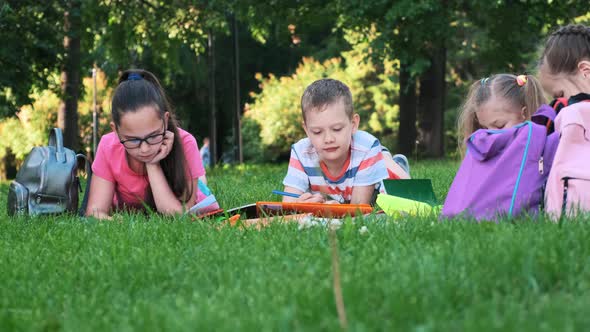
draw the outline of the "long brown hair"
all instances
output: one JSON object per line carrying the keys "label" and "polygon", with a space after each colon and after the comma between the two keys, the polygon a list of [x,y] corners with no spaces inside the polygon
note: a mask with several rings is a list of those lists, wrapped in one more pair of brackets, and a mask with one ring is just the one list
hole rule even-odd
{"label": "long brown hair", "polygon": [[573,73],[577,70],[578,62],[585,60],[590,60],[590,27],[578,24],[564,26],[559,28],[548,37],[540,60],[540,66],[547,65],[549,70],[553,74],[564,73],[569,74]]}
{"label": "long brown hair", "polygon": [[[146,106],[155,106],[161,119],[164,120],[166,111],[169,113],[169,117],[167,129],[174,133],[174,140],[172,148],[170,152],[160,163],[166,179],[171,189],[177,198],[185,202],[189,200],[193,194],[192,187],[188,185],[187,172],[191,170],[186,163],[182,140],[180,138],[178,127],[178,122],[176,118],[172,107],[165,92],[157,78],[149,71],[138,69],[124,71],[120,77],[112,99],[112,119],[116,126],[119,126],[122,115],[130,112],[134,112]],[[148,193],[148,197],[151,197],[150,193],[151,189]],[[133,79],[129,79],[131,74]]]}
{"label": "long brown hair", "polygon": [[510,74],[497,74],[474,82],[471,86],[465,102],[458,117],[458,144],[462,153],[465,151],[465,141],[472,133],[481,128],[476,117],[476,113],[481,105],[488,101],[492,95],[499,96],[508,100],[520,109],[525,105],[525,118],[529,120],[534,112],[546,101],[542,87],[539,81],[533,75],[526,75],[526,82],[522,86],[518,84],[516,75]]}

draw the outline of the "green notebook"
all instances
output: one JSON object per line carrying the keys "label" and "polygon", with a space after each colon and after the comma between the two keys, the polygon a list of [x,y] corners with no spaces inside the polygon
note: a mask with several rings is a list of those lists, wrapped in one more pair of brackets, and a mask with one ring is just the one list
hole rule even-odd
{"label": "green notebook", "polygon": [[432,206],[439,205],[433,190],[431,179],[399,179],[397,180],[383,180],[384,183],[386,194],[403,198],[426,203]]}

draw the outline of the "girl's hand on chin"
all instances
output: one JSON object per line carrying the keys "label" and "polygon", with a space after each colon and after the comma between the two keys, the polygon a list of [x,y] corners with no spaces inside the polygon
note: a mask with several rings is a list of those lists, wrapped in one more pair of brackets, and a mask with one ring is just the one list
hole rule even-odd
{"label": "girl's hand on chin", "polygon": [[174,133],[170,131],[166,131],[165,137],[160,146],[159,151],[154,158],[150,161],[145,164],[157,164],[163,159],[171,152],[174,141]]}

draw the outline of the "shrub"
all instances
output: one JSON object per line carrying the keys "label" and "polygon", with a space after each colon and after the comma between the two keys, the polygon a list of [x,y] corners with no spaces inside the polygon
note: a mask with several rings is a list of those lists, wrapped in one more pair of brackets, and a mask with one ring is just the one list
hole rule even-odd
{"label": "shrub", "polygon": [[[329,59],[321,63],[311,58],[304,58],[293,75],[279,78],[271,74],[264,78],[260,73],[256,75],[261,91],[257,93],[250,93],[254,103],[246,106],[244,121],[255,121],[260,127],[259,138],[261,147],[265,152],[265,160],[275,160],[282,156],[288,156],[292,144],[305,136],[301,123],[300,98],[305,88],[316,80],[327,77],[337,79],[348,85],[352,92],[355,111],[361,116],[360,128],[370,132],[389,144],[394,144],[393,138],[397,130],[398,105],[393,103],[399,92],[397,77],[399,62],[387,58],[375,65],[370,56],[369,41],[377,34],[372,28],[368,33],[368,39],[362,37],[367,35],[367,31],[363,32],[347,31],[346,36],[348,42],[352,45],[352,49],[342,53],[341,57]],[[257,142],[255,129],[243,134],[245,142]]]}
{"label": "shrub", "polygon": [[[0,120],[0,159],[3,163],[0,167],[0,173],[12,165],[4,165],[8,161],[12,162],[12,158],[6,158],[8,154],[13,154],[15,164],[20,164],[33,147],[47,144],[49,131],[57,125],[57,111],[61,101],[57,95],[50,90],[34,91],[30,98],[35,101],[30,105],[22,106],[15,116]],[[84,78],[83,83],[86,92],[78,104],[79,122],[81,146],[92,149],[92,139],[93,83],[92,78]],[[109,131],[110,115],[110,108],[109,103],[111,91],[107,86],[107,81],[103,72],[99,72],[97,79],[97,100],[99,111],[99,124],[98,137]],[[4,174],[0,174],[1,179]]]}

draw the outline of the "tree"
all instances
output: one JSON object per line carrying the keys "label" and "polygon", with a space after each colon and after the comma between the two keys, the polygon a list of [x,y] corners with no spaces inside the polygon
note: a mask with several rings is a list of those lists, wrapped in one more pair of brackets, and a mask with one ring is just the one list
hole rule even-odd
{"label": "tree", "polygon": [[51,2],[44,2],[25,0],[7,0],[0,4],[0,58],[0,66],[3,70],[0,75],[0,117],[13,116],[18,108],[22,105],[32,103],[30,96],[32,92],[32,87],[46,88],[52,85],[52,75],[59,66],[58,57],[60,53],[60,37],[58,21],[61,17],[58,8]]}
{"label": "tree", "polygon": [[[452,17],[454,9],[444,1],[423,1],[417,2],[409,0],[397,1],[380,0],[367,3],[360,1],[341,1],[343,25],[360,28],[374,24],[379,32],[379,37],[370,43],[374,51],[370,56],[377,57],[389,56],[400,60],[400,93],[399,97],[400,113],[399,117],[400,125],[398,144],[398,151],[409,154],[413,151],[417,134],[416,119],[424,119],[424,124],[421,128],[424,145],[429,146],[429,155],[439,157],[444,154],[443,136],[444,128],[444,107],[447,37],[454,30],[448,23],[448,17]],[[419,106],[421,117],[416,116],[418,100],[420,100]],[[422,99],[420,93],[425,93]]]}
{"label": "tree", "polygon": [[[444,151],[444,120],[450,129],[454,109],[464,96],[464,87],[474,79],[500,71],[520,72],[533,70],[537,48],[543,36],[556,24],[568,22],[579,13],[586,13],[585,3],[568,0],[564,2],[528,1],[446,1],[374,0],[369,3],[360,0],[304,1],[216,1],[180,0],[171,1],[67,0],[44,2],[6,0],[0,6],[0,66],[10,69],[0,73],[0,117],[12,116],[21,105],[31,103],[30,95],[34,88],[50,88],[61,95],[64,101],[60,120],[68,140],[74,142],[78,135],[68,136],[76,122],[75,100],[84,97],[80,82],[95,64],[106,72],[111,87],[120,70],[140,66],[156,73],[173,101],[184,128],[196,134],[197,139],[216,131],[219,154],[232,145],[231,135],[236,136],[236,105],[243,105],[250,100],[249,91],[260,92],[255,74],[287,76],[295,71],[302,58],[312,56],[321,63],[361,45],[354,51],[373,63],[374,71],[362,79],[367,88],[357,91],[359,99],[379,99],[382,106],[373,113],[362,109],[372,129],[387,139],[398,134],[399,150],[410,154],[418,138],[427,156],[440,156]],[[208,65],[208,31],[215,35],[215,69]],[[395,82],[397,88],[386,95],[378,88],[380,82]],[[345,30],[354,30],[361,34],[353,42],[347,42]],[[240,46],[239,67],[232,56],[236,40]],[[241,27],[233,35],[230,22],[234,18]],[[234,76],[240,72],[239,93],[235,93]],[[361,36],[374,28],[377,38]],[[209,88],[210,77],[215,77],[215,89]],[[343,56],[343,68],[353,65]],[[64,73],[62,86],[57,78],[60,71]],[[210,127],[211,114],[215,114],[214,128]],[[213,96],[215,113],[210,112]]]}
{"label": "tree", "polygon": [[[102,33],[93,46],[95,57],[99,65],[112,78],[116,77],[121,70],[140,67],[152,71],[160,80],[172,101],[184,129],[191,131],[215,133],[218,123],[224,123],[211,118],[212,113],[217,118],[217,101],[209,97],[214,96],[209,85],[211,77],[217,78],[216,67],[209,65],[209,31],[216,37],[220,34],[229,34],[225,13],[230,3],[225,1],[206,2],[183,0],[171,2],[154,1],[150,0],[125,2],[103,0],[99,6],[106,11],[107,23]],[[218,140],[212,137],[211,146],[213,157],[219,151],[215,147]],[[206,124],[210,122],[214,123],[215,129]],[[210,45],[218,45],[217,41]],[[217,83],[214,90],[218,90]],[[213,107],[215,112],[210,113]]]}
{"label": "tree", "polygon": [[399,130],[397,151],[402,154],[409,155],[412,153],[417,134],[415,123],[416,123],[417,102],[416,93],[416,80],[412,76],[408,64],[401,62],[399,78],[400,83],[399,104],[400,109],[399,116]]}
{"label": "tree", "polygon": [[63,42],[64,50],[64,61],[62,67],[61,81],[62,93],[62,102],[58,110],[58,127],[62,129],[64,133],[64,146],[72,149],[76,151],[79,147],[78,112],[77,106],[80,97],[81,83],[81,53],[80,46],[81,42],[82,20],[81,14],[82,6],[80,0],[69,0],[65,2],[64,21],[64,38]]}
{"label": "tree", "polygon": [[444,114],[446,106],[445,102],[446,90],[446,59],[447,47],[443,39],[433,45],[431,50],[432,54],[428,59],[429,64],[426,70],[421,74],[419,79],[420,87],[418,97],[418,122],[419,142],[425,149],[426,155],[434,157],[443,157],[445,149],[444,142]]}
{"label": "tree", "polygon": [[[388,135],[393,133],[391,119],[397,116],[398,108],[392,106],[388,97],[396,93],[399,87],[397,81],[392,80],[395,72],[389,69],[384,74],[378,72],[385,67],[397,67],[388,58],[378,64],[366,58],[363,52],[368,46],[368,42],[358,42],[359,38],[364,39],[367,35],[370,39],[375,37],[375,30],[369,30],[363,33],[345,30],[345,39],[355,44],[352,50],[341,53],[341,57],[333,58],[321,62],[305,57],[292,75],[279,77],[272,75],[265,77],[258,75],[262,92],[253,94],[253,103],[248,105],[248,110],[245,115],[247,121],[254,120],[260,129],[257,133],[252,126],[248,127],[250,136],[246,137],[246,143],[252,143],[259,137],[266,156],[273,160],[288,158],[291,144],[306,136],[301,125],[302,117],[300,106],[301,94],[308,85],[322,77],[330,77],[344,82],[351,90],[355,112],[359,114],[361,119],[360,128],[376,134],[380,137],[382,142],[388,141]],[[409,101],[415,104],[415,99]],[[387,147],[389,142],[384,142]]]}

